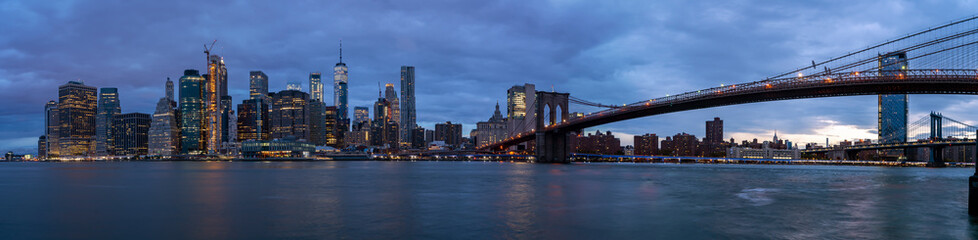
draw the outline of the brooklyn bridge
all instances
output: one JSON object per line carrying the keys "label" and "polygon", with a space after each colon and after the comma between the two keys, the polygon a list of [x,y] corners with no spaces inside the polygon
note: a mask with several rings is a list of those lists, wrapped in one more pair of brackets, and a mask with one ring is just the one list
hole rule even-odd
{"label": "brooklyn bridge", "polygon": [[[584,129],[610,123],[663,114],[723,106],[785,100],[864,95],[913,94],[978,94],[978,17],[971,17],[916,32],[822,61],[813,60],[798,67],[757,81],[725,85],[643,100],[627,104],[600,104],[573,97],[568,93],[536,91],[535,118],[527,117],[522,124],[529,126],[527,131],[514,133],[504,140],[478,146],[480,150],[500,151],[525,142],[532,142],[535,149],[536,162],[547,163],[568,163],[571,152],[569,138]],[[907,138],[905,129],[899,133],[905,135],[897,142],[885,142],[870,146],[861,146],[862,150],[873,149],[903,149],[925,147],[935,149],[945,145],[974,144],[974,129],[969,130],[971,140],[947,139],[940,133],[941,125],[936,128],[932,127],[926,144],[918,138]],[[569,119],[568,103],[606,108],[606,109]],[[717,82],[726,82],[730,79],[717,79]]]}

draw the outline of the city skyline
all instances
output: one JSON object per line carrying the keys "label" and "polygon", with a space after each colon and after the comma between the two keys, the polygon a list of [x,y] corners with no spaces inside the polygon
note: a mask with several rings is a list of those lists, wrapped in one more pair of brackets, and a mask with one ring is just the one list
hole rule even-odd
{"label": "city skyline", "polygon": [[[88,86],[118,88],[123,112],[153,113],[166,77],[179,79],[184,69],[206,70],[200,58],[201,45],[219,38],[215,53],[227,61],[229,90],[236,104],[248,96],[248,71],[262,71],[268,74],[270,92],[284,91],[286,82],[307,80],[309,71],[330,74],[338,56],[334,42],[344,38],[349,72],[350,107],[372,105],[376,82],[399,84],[401,65],[417,66],[417,115],[419,126],[433,130],[434,124],[449,121],[462,123],[464,134],[491,115],[495,102],[505,102],[505,90],[512,86],[531,82],[542,92],[552,89],[596,102],[618,104],[718,85],[759,80],[795,66],[882,41],[938,23],[966,16],[965,12],[950,14],[907,13],[914,3],[893,2],[874,6],[905,17],[886,19],[877,14],[834,17],[872,4],[829,6],[818,11],[802,11],[804,3],[777,3],[771,8],[756,10],[734,4],[705,8],[701,20],[644,13],[621,6],[591,11],[582,4],[531,6],[535,11],[506,10],[539,27],[552,26],[554,31],[539,37],[518,26],[518,21],[475,16],[449,15],[465,26],[488,30],[499,28],[501,32],[488,31],[471,33],[441,25],[429,15],[414,18],[400,15],[389,18],[413,19],[422,25],[410,25],[404,30],[392,30],[379,22],[368,21],[352,28],[340,23],[321,27],[304,25],[313,33],[290,34],[287,43],[296,49],[280,49],[262,34],[234,33],[248,24],[236,14],[216,13],[219,24],[161,21],[170,28],[199,26],[191,36],[181,36],[171,42],[125,41],[126,50],[110,45],[128,35],[144,39],[153,33],[125,26],[122,32],[85,32],[86,23],[95,26],[106,18],[86,18],[74,28],[75,40],[56,37],[32,44],[28,42],[44,33],[27,33],[30,24],[14,27],[11,35],[0,38],[0,69],[5,93],[16,100],[2,110],[3,149],[32,149],[43,130],[43,103],[57,99],[55,88],[70,80],[83,80]],[[717,116],[727,121],[725,139],[765,139],[776,129],[783,138],[794,139],[801,143],[831,138],[836,141],[876,137],[876,96],[864,96],[775,102],[716,108],[638,119],[585,130],[613,131],[628,146],[632,135],[651,133],[668,134],[685,132],[704,137],[700,121]],[[972,96],[933,96],[911,95],[909,120],[935,110],[965,121],[978,118],[967,110],[977,103]],[[124,12],[116,8],[97,10],[79,6],[63,6],[61,17],[39,18],[26,23],[70,21],[73,16],[107,11]],[[767,14],[752,20],[751,11],[774,11],[779,8],[801,12],[797,16]],[[102,61],[79,60],[100,49],[112,57]],[[427,12],[410,6],[386,6],[389,12]],[[831,39],[805,39],[819,30],[832,30]],[[86,50],[42,49],[45,44],[65,44]],[[447,39],[425,38],[421,32],[447,32]],[[31,16],[11,10],[8,23]],[[527,14],[552,6],[546,17],[532,17]],[[484,39],[507,39],[512,42],[487,45]],[[596,23],[585,23],[571,18],[580,13]],[[744,75],[730,80],[724,76],[735,69]],[[639,23],[650,19],[660,27],[641,27]],[[331,11],[350,3],[319,7]],[[123,5],[127,9],[141,9],[155,6]],[[42,68],[32,62],[50,62],[50,68]],[[574,107],[570,111],[588,112],[598,110]],[[27,6],[22,13],[44,10]],[[297,19],[286,19],[287,23],[303,26]],[[438,9],[463,7],[454,5],[437,5]],[[676,36],[651,33],[663,29]],[[606,29],[593,30],[596,24],[609,25]],[[242,21],[225,23],[221,16]],[[674,43],[677,50],[660,51]],[[580,37],[562,43],[561,37]],[[744,59],[772,59],[751,63]],[[810,107],[811,114],[796,108]],[[149,16],[136,19],[159,21]],[[837,41],[847,33],[851,39]],[[66,59],[51,60],[52,54]],[[372,8],[371,14],[385,13]],[[473,35],[481,39],[469,39],[464,36]],[[282,7],[269,10],[286,12]],[[829,14],[833,19],[818,19]],[[711,23],[697,28],[696,23]],[[668,25],[682,26],[681,31]],[[489,5],[475,6],[492,9]]]}

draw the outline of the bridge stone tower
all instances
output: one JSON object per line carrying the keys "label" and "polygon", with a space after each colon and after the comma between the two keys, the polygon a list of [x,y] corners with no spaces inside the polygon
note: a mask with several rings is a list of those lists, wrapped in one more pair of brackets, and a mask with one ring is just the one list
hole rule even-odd
{"label": "bridge stone tower", "polygon": [[568,119],[568,105],[569,93],[543,92],[539,90],[536,94],[536,129],[537,129],[535,141],[536,147],[535,155],[537,163],[569,163],[568,153],[570,152],[569,139],[570,132],[558,130],[544,130],[548,126],[556,124]]}

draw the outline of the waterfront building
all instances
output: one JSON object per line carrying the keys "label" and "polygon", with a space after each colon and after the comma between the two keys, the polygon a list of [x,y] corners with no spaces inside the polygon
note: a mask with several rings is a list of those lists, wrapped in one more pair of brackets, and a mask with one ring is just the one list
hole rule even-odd
{"label": "waterfront building", "polygon": [[95,87],[85,85],[82,82],[71,81],[59,87],[58,118],[59,116],[59,137],[58,142],[61,156],[89,156],[93,154],[93,142],[95,135],[96,126],[97,90]]}
{"label": "waterfront building", "polygon": [[311,153],[315,152],[315,146],[308,142],[302,140],[298,140],[291,136],[282,139],[266,140],[249,140],[241,143],[241,153],[243,157],[250,158],[294,158],[309,157]]}
{"label": "waterfront building", "polygon": [[663,155],[680,156],[696,156],[698,152],[698,148],[700,144],[699,140],[693,135],[685,133],[681,133],[667,138],[661,142],[661,150]]}
{"label": "waterfront building", "polygon": [[255,140],[268,140],[270,137],[270,132],[269,107],[264,97],[257,97],[243,101],[238,105],[237,132],[238,141]]}
{"label": "waterfront building", "polygon": [[435,141],[435,137],[434,130],[430,129],[426,129],[424,132],[424,141],[426,146],[430,144],[431,142]]}
{"label": "waterfront building", "polygon": [[301,140],[309,140],[308,99],[308,94],[304,92],[293,90],[284,90],[277,93],[272,94],[271,135],[272,138],[283,138],[291,136]]}
{"label": "waterfront building", "polygon": [[107,88],[109,87],[100,89],[96,119],[95,152],[96,156],[102,156],[113,155],[113,145],[112,123],[114,116],[121,114],[121,109],[118,92],[118,88]]}
{"label": "waterfront building", "polygon": [[[348,68],[342,59],[342,43],[340,43],[340,47],[339,62],[334,67],[334,104],[337,108],[338,114],[338,118],[342,122],[349,122],[348,111]],[[344,132],[349,130],[347,129],[341,129]]]}
{"label": "waterfront building", "polygon": [[477,127],[473,131],[474,134],[470,134],[473,139],[475,146],[480,146],[504,140],[508,135],[506,127],[506,119],[502,116],[499,105],[497,102],[493,116],[486,121],[477,123]]}
{"label": "waterfront building", "polygon": [[323,85],[321,79],[321,73],[317,72],[309,73],[309,86],[310,102],[324,102],[324,96]]}
{"label": "waterfront building", "polygon": [[222,143],[225,139],[222,133],[227,132],[226,125],[223,124],[229,112],[222,105],[224,102],[223,98],[227,95],[227,71],[223,59],[217,55],[208,55],[208,73],[205,78],[204,89],[204,112],[205,124],[202,133],[205,142],[204,146],[207,154],[217,154]]}
{"label": "waterfront building", "polygon": [[427,144],[425,140],[425,134],[428,130],[425,129],[421,127],[415,127],[411,135],[409,136],[413,139],[411,139],[411,144],[410,148],[415,149],[421,149],[425,148]]}
{"label": "waterfront building", "polygon": [[114,115],[112,125],[113,141],[113,155],[134,156],[143,155],[147,155],[148,151],[148,138],[151,122],[151,118],[149,114],[141,113],[128,113],[124,114]]}
{"label": "waterfront building", "polygon": [[[400,134],[401,144],[402,146],[407,139],[415,139],[413,129],[417,128],[416,115],[415,80],[415,67],[411,66],[401,66],[400,91],[401,97],[399,115],[399,126],[401,127]],[[412,140],[412,148],[415,148],[413,142]]]}
{"label": "waterfront building", "polygon": [[781,149],[765,148],[759,149],[740,147],[732,147],[727,150],[727,157],[732,158],[740,158],[763,159],[800,159],[800,149]]}
{"label": "waterfront building", "polygon": [[47,155],[46,150],[47,145],[46,136],[44,135],[42,135],[38,137],[37,148],[38,150],[37,155],[39,158]]}
{"label": "waterfront building", "polygon": [[659,150],[659,137],[655,134],[646,134],[642,135],[638,135],[634,136],[633,140],[634,148],[634,155],[646,156],[650,156],[658,154]]}
{"label": "waterfront building", "polygon": [[180,134],[179,119],[175,101],[173,99],[173,82],[167,78],[166,87],[167,85],[166,95],[158,101],[156,108],[153,115],[149,132],[148,155],[160,155],[164,156],[175,155],[179,153]]}
{"label": "waterfront building", "polygon": [[616,138],[610,131],[604,133],[597,131],[593,135],[589,133],[586,136],[582,134],[576,137],[576,152],[581,153],[615,155],[623,154],[620,142],[620,139]]}
{"label": "waterfront building", "polygon": [[184,74],[180,79],[179,101],[180,117],[180,126],[181,130],[180,134],[181,140],[180,147],[181,149],[180,154],[200,154],[205,153],[205,146],[206,142],[203,137],[204,123],[204,79],[197,70],[187,69]]}
{"label": "waterfront building", "polygon": [[45,113],[44,117],[45,125],[45,155],[40,155],[38,156],[47,159],[52,159],[57,158],[60,154],[60,148],[58,144],[59,134],[60,134],[59,129],[58,102],[52,100],[45,104]]}
{"label": "waterfront building", "polygon": [[261,71],[251,71],[249,81],[249,93],[250,99],[267,98],[268,96],[268,76]]}
{"label": "waterfront building", "polygon": [[454,148],[459,148],[462,144],[462,124],[454,124],[449,121],[444,123],[439,123],[435,125],[434,136],[434,141],[444,141],[446,145],[452,146]]}

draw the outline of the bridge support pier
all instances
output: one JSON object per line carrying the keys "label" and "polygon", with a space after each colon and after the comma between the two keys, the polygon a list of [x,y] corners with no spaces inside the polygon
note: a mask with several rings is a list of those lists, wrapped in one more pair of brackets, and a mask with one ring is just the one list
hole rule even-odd
{"label": "bridge support pier", "polygon": [[570,152],[569,139],[568,133],[558,132],[549,132],[540,132],[536,133],[536,137],[535,144],[536,144],[535,155],[537,163],[570,163],[570,159],[567,154]]}
{"label": "bridge support pier", "polygon": [[946,165],[944,161],[943,154],[943,147],[941,146],[935,146],[929,148],[930,151],[928,163],[925,165],[928,167],[945,167]]}

